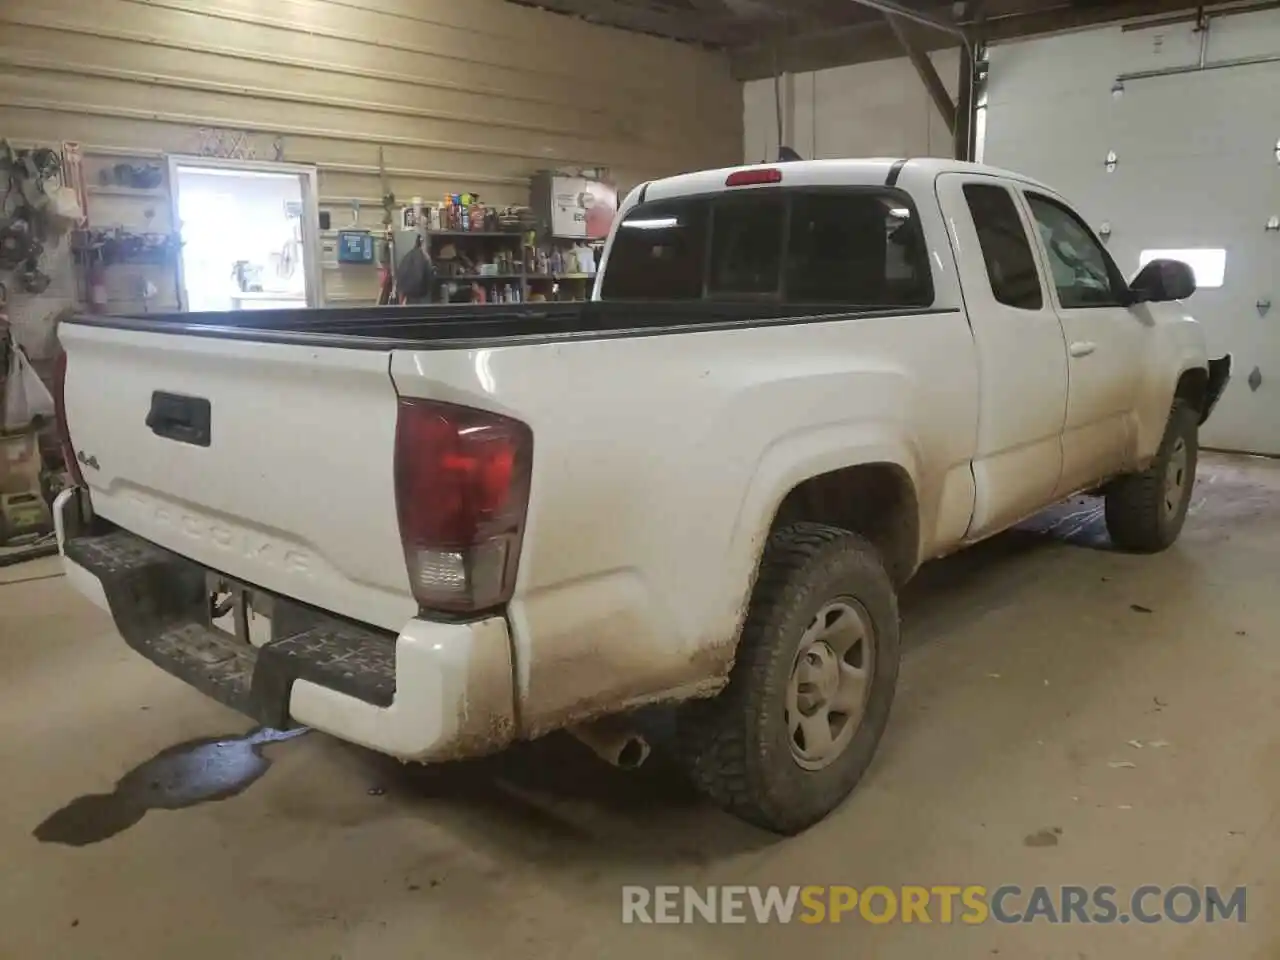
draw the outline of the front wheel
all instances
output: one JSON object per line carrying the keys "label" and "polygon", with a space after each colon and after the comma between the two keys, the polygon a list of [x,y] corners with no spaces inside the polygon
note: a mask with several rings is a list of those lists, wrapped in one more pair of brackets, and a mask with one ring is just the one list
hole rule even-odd
{"label": "front wheel", "polygon": [[1159,552],[1167,548],[1178,538],[1186,519],[1195,478],[1198,458],[1198,413],[1183,400],[1176,400],[1171,411],[1164,436],[1156,456],[1146,471],[1121,477],[1108,486],[1105,502],[1106,524],[1113,544],[1123,550],[1145,553]]}
{"label": "front wheel", "polygon": [[815,523],[797,523],[773,533],[767,546],[728,685],[716,699],[686,703],[678,716],[677,750],[698,788],[725,810],[753,824],[781,834],[796,834],[826,816],[848,796],[870,763],[886,725],[895,690],[899,659],[899,630],[896,594],[875,547],[855,533]]}

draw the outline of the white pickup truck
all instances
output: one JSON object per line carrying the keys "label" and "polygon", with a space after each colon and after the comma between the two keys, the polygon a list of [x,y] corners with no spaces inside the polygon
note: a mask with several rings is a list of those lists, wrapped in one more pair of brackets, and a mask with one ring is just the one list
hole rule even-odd
{"label": "white pickup truck", "polygon": [[1083,220],[1052,189],[1012,173],[936,159],[802,162],[699,172],[638,186],[621,207],[591,303],[79,318],[62,326],[61,422],[79,483],[55,504],[68,579],[110,613],[128,645],[201,691],[270,725],[302,724],[412,762],[475,756],[562,728],[627,764],[645,754],[624,717],[646,703],[678,702],[675,746],[696,784],[726,810],[775,832],[795,833],[843,801],[868,766],[888,718],[899,662],[898,590],[924,562],[983,539],[1078,491],[1102,490],[1111,537],[1119,549],[1156,552],[1172,544],[1184,522],[1196,467],[1197,433],[1229,380],[1230,358],[1209,359],[1204,334],[1180,302],[1195,291],[1188,266],[1157,260],[1128,282]]}

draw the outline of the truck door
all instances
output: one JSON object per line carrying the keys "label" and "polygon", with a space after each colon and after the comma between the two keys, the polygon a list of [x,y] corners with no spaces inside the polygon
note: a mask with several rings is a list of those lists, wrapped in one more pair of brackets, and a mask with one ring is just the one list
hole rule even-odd
{"label": "truck door", "polygon": [[974,174],[944,174],[937,179],[937,190],[954,249],[965,302],[979,358],[980,386],[978,430],[973,467],[976,489],[975,507],[967,537],[974,540],[1009,526],[1050,502],[1059,482],[1062,465],[1061,436],[1068,396],[1066,347],[1062,327],[1047,290],[1042,265],[1033,251],[1030,220],[1006,180]]}
{"label": "truck door", "polygon": [[1150,317],[1128,307],[1127,284],[1108,253],[1079,216],[1059,199],[1031,189],[1022,191],[1028,211],[1035,223],[1040,257],[1053,282],[1048,285],[1065,335],[1068,356],[1069,392],[1063,435],[1063,470],[1054,496],[1065,496],[1130,467],[1137,440],[1136,410]]}

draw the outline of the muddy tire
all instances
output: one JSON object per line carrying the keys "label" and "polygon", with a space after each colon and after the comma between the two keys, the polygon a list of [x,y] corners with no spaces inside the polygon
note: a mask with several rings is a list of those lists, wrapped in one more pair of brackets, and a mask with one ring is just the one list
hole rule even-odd
{"label": "muddy tire", "polygon": [[781,834],[796,834],[824,818],[850,794],[870,763],[888,720],[899,668],[899,624],[896,592],[875,548],[861,536],[822,524],[798,523],[776,531],[768,542],[727,687],[716,698],[683,704],[677,719],[676,752],[697,787],[722,809],[757,826]]}
{"label": "muddy tire", "polygon": [[1146,471],[1121,477],[1108,486],[1105,498],[1105,519],[1112,543],[1119,549],[1139,553],[1154,553],[1166,549],[1178,538],[1185,521],[1195,479],[1198,456],[1198,413],[1183,400],[1177,400],[1173,405],[1164,436],[1156,456]]}

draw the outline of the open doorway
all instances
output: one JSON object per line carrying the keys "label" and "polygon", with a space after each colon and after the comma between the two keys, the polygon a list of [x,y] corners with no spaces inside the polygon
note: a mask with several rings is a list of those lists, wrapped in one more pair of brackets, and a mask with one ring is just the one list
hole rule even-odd
{"label": "open doorway", "polygon": [[318,258],[319,237],[315,169],[280,163],[175,157],[170,159],[170,180],[175,219],[182,239],[180,270],[183,303],[189,311],[227,311],[301,308],[320,305]]}

